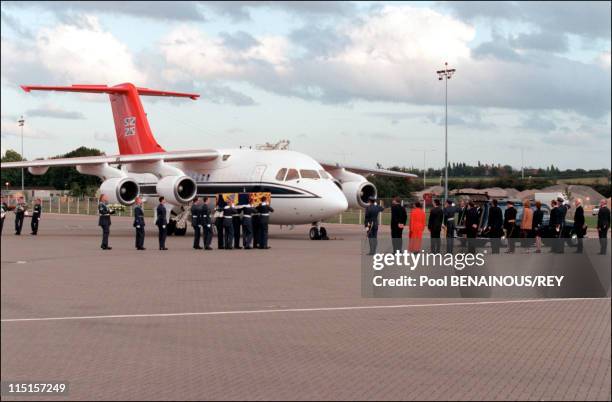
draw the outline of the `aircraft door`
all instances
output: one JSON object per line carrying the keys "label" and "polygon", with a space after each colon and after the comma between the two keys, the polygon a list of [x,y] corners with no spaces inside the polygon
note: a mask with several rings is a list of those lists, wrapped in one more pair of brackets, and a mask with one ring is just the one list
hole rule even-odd
{"label": "aircraft door", "polygon": [[261,164],[257,164],[251,175],[251,181],[256,182],[261,182],[262,180],[263,175],[267,167],[268,166]]}

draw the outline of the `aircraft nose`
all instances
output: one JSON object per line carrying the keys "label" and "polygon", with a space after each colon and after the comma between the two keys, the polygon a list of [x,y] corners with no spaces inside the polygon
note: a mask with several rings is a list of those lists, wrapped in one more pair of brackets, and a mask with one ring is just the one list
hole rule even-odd
{"label": "aircraft nose", "polygon": [[335,213],[340,213],[346,211],[348,207],[348,202],[344,194],[341,190],[337,188],[335,184],[331,183],[334,189],[333,196],[330,201],[331,204],[330,209]]}

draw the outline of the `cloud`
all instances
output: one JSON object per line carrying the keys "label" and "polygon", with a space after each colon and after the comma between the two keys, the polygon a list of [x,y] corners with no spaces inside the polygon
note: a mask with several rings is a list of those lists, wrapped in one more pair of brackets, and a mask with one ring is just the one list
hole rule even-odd
{"label": "cloud", "polygon": [[230,1],[208,1],[201,4],[217,14],[230,18],[233,22],[242,22],[251,20],[251,11],[258,9],[276,10],[285,12],[293,16],[309,19],[315,18],[319,19],[327,17],[340,17],[353,15],[356,11],[356,6],[352,3],[341,1]]}
{"label": "cloud", "polygon": [[82,113],[75,111],[69,111],[58,108],[51,105],[46,105],[34,109],[30,109],[26,111],[26,116],[31,117],[42,117],[63,119],[76,120],[84,119],[84,115]]}
{"label": "cloud", "polygon": [[7,27],[14,32],[19,36],[23,38],[29,39],[33,38],[33,34],[31,30],[27,28],[22,24],[15,18],[7,13],[3,10],[1,10],[1,19],[4,27]]}
{"label": "cloud", "polygon": [[596,38],[609,40],[611,20],[610,11],[610,3],[606,1],[542,2],[543,1],[525,2],[458,1],[438,3],[439,8],[449,10],[456,16],[462,20],[470,22],[480,20],[488,20],[493,24],[498,20],[503,20],[528,24],[540,31],[548,34],[559,33],[566,33],[578,35],[587,38]]}
{"label": "cloud", "polygon": [[103,133],[99,132],[95,132],[94,135],[94,139],[101,142],[111,143],[115,143],[117,140],[116,134],[115,136],[114,132],[113,134],[105,132]]}
{"label": "cloud", "polygon": [[230,104],[238,106],[249,106],[256,105],[255,100],[251,97],[235,90],[227,86],[211,84],[204,89],[203,98],[211,102],[219,104]]}
{"label": "cloud", "polygon": [[556,110],[575,111],[588,116],[601,116],[610,110],[610,75],[599,66],[571,60],[552,53],[537,51],[542,48],[561,50],[565,42],[555,43],[547,33],[509,37],[496,34],[492,41],[484,43],[472,50],[469,45],[475,39],[475,28],[469,24],[433,10],[420,7],[385,5],[349,22],[340,22],[333,26],[318,22],[298,28],[288,36],[253,36],[247,41],[258,44],[248,47],[226,46],[227,36],[212,36],[194,27],[183,26],[174,30],[163,39],[160,49],[166,64],[163,74],[170,82],[190,79],[207,82],[214,80],[245,82],[277,94],[326,103],[346,103],[355,100],[397,102],[421,105],[439,105],[443,100],[435,74],[445,60],[458,72],[449,84],[449,100],[455,107],[492,107],[522,110]]}
{"label": "cloud", "polygon": [[[21,128],[15,120],[6,118],[3,116],[0,123],[0,136],[3,138],[7,138],[12,137],[21,138]],[[38,129],[28,124],[27,120],[23,128],[23,137],[33,139],[54,139],[57,137],[54,135]]]}
{"label": "cloud", "polygon": [[558,127],[556,123],[552,120],[548,118],[542,117],[541,115],[534,113],[525,118],[522,122],[518,128],[526,130],[533,131],[541,133],[547,133],[555,131]]}
{"label": "cloud", "polygon": [[60,20],[71,13],[104,13],[118,15],[125,15],[140,18],[147,18],[157,20],[200,21],[206,21],[198,2],[181,1],[163,2],[165,1],[152,2],[130,1],[81,1],[77,2],[73,1],[12,1],[10,2],[4,2],[2,6],[12,7],[16,9],[26,7],[33,8],[37,8],[50,11],[56,14]]}
{"label": "cloud", "polygon": [[[135,66],[130,50],[109,32],[103,31],[95,17],[86,17],[86,29],[71,25],[59,24],[52,28],[41,28],[33,41],[12,41],[2,37],[2,77],[12,84],[21,84],[30,82],[34,79],[59,84],[87,83],[110,84],[129,81],[141,84],[146,83],[146,75]],[[95,51],[92,51],[92,44],[95,44]]]}

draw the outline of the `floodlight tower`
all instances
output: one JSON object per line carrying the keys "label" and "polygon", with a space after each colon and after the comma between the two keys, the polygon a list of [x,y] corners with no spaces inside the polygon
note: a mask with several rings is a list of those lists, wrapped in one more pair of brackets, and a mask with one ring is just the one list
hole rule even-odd
{"label": "floodlight tower", "polygon": [[448,80],[452,77],[456,70],[447,68],[449,63],[445,62],[445,69],[436,71],[439,81],[445,80],[445,173],[444,196],[444,203],[448,198]]}

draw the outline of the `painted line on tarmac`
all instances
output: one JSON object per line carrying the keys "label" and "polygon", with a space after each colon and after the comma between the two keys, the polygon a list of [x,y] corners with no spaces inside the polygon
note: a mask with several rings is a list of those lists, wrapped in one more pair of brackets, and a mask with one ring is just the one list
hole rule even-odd
{"label": "painted line on tarmac", "polygon": [[53,321],[99,320],[106,319],[145,318],[175,317],[198,316],[244,315],[251,314],[283,313],[306,312],[352,311],[359,310],[392,309],[428,307],[476,306],[481,305],[511,304],[557,302],[562,301],[591,300],[611,300],[608,298],[564,298],[560,299],[538,299],[468,302],[446,303],[416,304],[364,306],[331,307],[311,308],[299,308],[256,310],[217,311],[209,312],[164,313],[150,314],[110,315],[88,316],[56,317],[0,319],[1,323]]}

